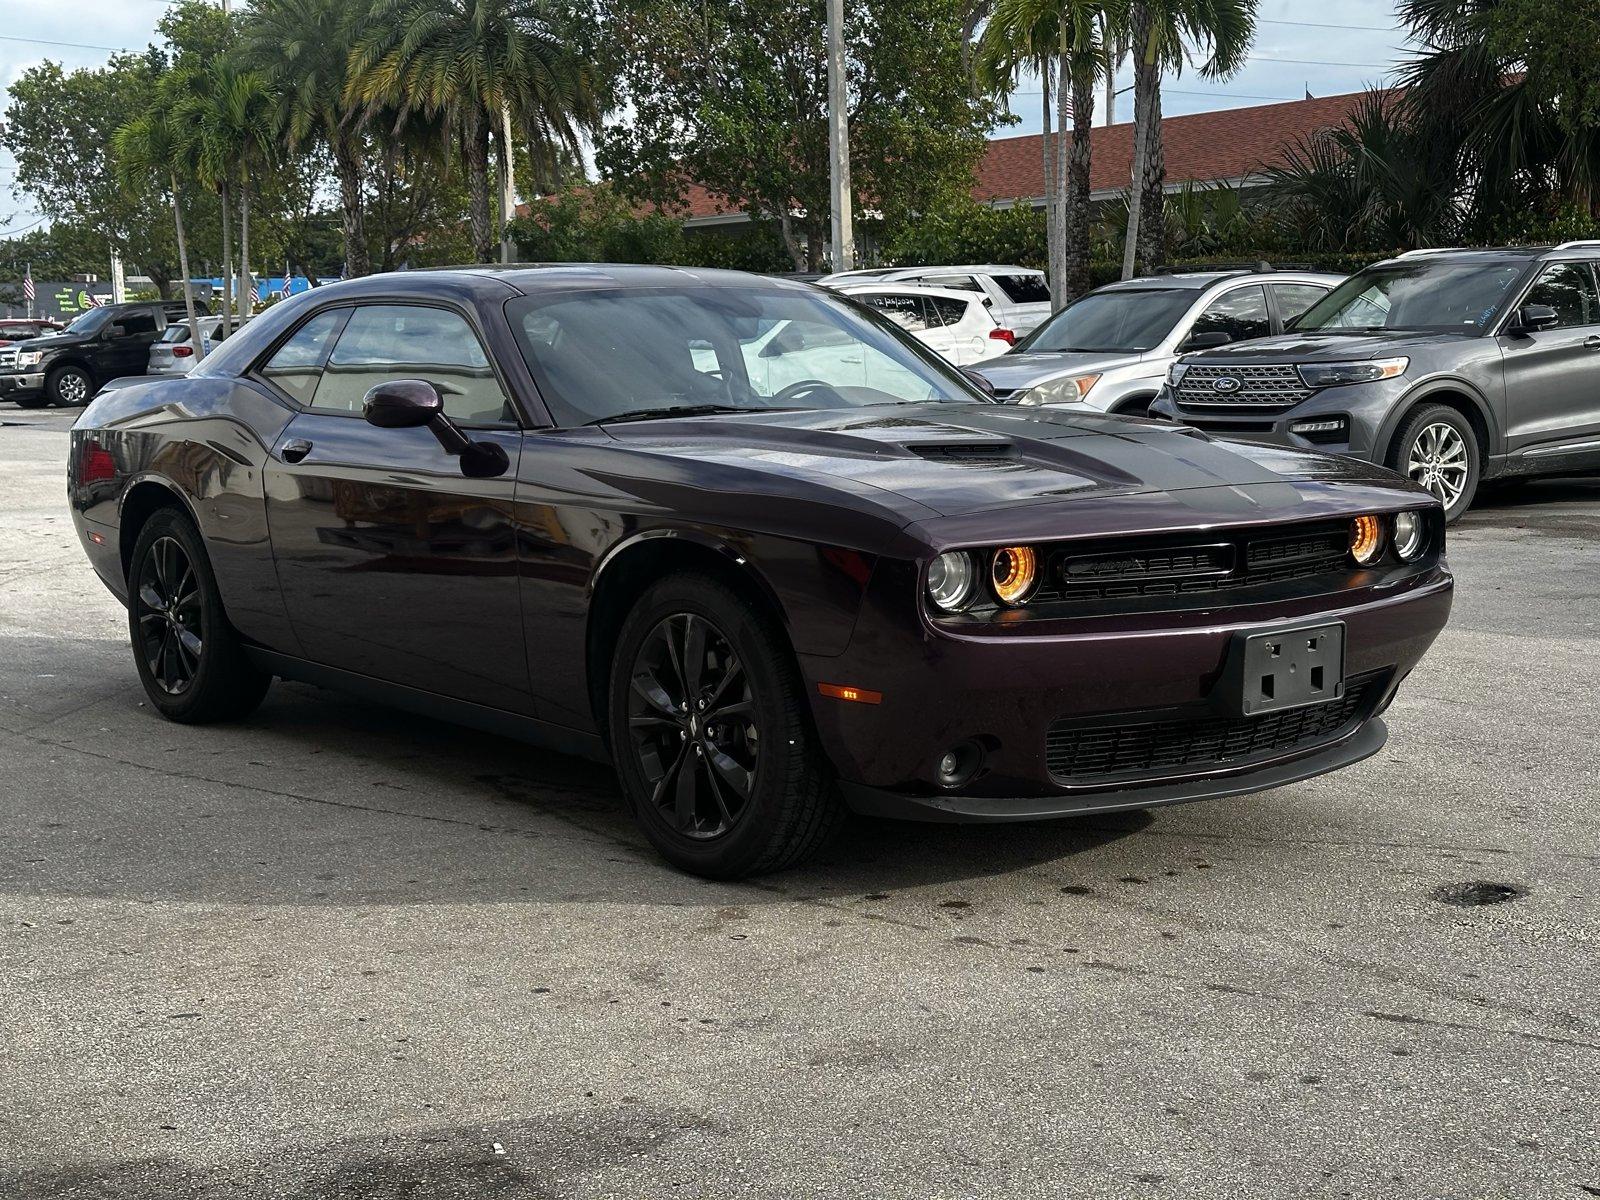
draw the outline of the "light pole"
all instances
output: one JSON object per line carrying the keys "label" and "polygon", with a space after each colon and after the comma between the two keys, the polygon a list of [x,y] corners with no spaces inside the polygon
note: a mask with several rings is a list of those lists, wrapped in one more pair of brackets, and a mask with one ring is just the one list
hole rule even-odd
{"label": "light pole", "polygon": [[843,0],[827,0],[828,122],[829,138],[833,271],[850,270],[855,264],[849,163],[845,61],[843,38]]}

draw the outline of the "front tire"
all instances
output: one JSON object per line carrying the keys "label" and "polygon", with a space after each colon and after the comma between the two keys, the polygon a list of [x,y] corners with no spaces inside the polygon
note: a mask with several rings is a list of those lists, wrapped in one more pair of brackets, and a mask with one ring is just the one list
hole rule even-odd
{"label": "front tire", "polygon": [[635,816],[653,846],[675,866],[703,877],[729,879],[775,871],[797,864],[820,848],[841,824],[844,810],[810,724],[803,685],[779,630],[721,581],[688,571],[661,579],[644,594],[625,621],[619,636],[609,684],[608,727],[619,779]]}
{"label": "front tire", "polygon": [[272,679],[247,661],[237,634],[228,623],[203,541],[189,517],[173,508],[158,510],[141,529],[133,551],[128,579],[130,632],[138,673],[151,704],[168,719],[181,723],[200,724],[243,718],[258,706]]}
{"label": "front tire", "polygon": [[80,406],[88,403],[95,391],[94,380],[85,368],[74,365],[68,365],[56,369],[46,378],[45,391],[47,402],[63,406]]}
{"label": "front tire", "polygon": [[1431,405],[1418,410],[1406,423],[1397,439],[1388,465],[1428,489],[1444,504],[1446,523],[1453,523],[1469,509],[1476,495],[1481,473],[1481,457],[1476,435],[1468,421],[1456,410],[1440,405]]}

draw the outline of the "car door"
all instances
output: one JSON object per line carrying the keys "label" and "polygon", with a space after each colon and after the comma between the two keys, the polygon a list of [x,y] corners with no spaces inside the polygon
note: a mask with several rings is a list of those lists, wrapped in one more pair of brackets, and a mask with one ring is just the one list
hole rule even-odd
{"label": "car door", "polygon": [[868,292],[857,295],[855,299],[881,313],[904,331],[911,334],[931,347],[948,356],[947,348],[951,340],[930,311],[928,298],[915,289]]}
{"label": "car door", "polygon": [[[267,517],[285,607],[305,657],[317,663],[474,703],[524,713],[531,710],[517,576],[514,483],[522,439],[507,392],[468,316],[449,307],[377,302],[324,310],[308,319],[260,363],[254,375],[299,409],[274,446],[265,473]],[[500,477],[470,480],[427,428],[379,429],[362,419],[362,401],[371,386],[399,378],[424,378],[441,391],[445,412],[470,438],[500,445],[512,465]]]}
{"label": "car door", "polygon": [[96,349],[95,370],[99,381],[146,373],[151,348],[159,337],[165,323],[158,321],[158,312],[154,309],[135,309],[118,314],[106,328]]}
{"label": "car door", "polygon": [[1259,283],[1230,289],[1209,302],[1196,318],[1186,338],[1186,343],[1199,334],[1220,332],[1228,335],[1229,344],[1267,336],[1271,333],[1271,323],[1264,289]]}
{"label": "car door", "polygon": [[[926,300],[932,318],[937,321],[942,338],[941,352],[955,364],[966,365],[979,361],[993,353],[988,347],[987,330],[997,328],[980,298],[975,296],[970,299],[929,295]],[[995,346],[1003,348],[1003,343],[994,342]]]}
{"label": "car door", "polygon": [[1521,304],[1546,305],[1556,311],[1556,324],[1536,331],[1500,333],[1499,339],[1504,373],[1507,444],[1508,452],[1556,453],[1564,443],[1587,442],[1600,436],[1600,291],[1596,285],[1595,266],[1589,262],[1549,263],[1539,274]]}

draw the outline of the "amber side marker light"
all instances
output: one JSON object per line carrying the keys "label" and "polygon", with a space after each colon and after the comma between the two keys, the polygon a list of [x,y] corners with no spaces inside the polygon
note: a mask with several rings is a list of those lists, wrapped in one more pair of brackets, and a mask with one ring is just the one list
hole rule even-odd
{"label": "amber side marker light", "polygon": [[1363,515],[1353,519],[1351,524],[1349,549],[1352,558],[1360,565],[1370,565],[1378,559],[1383,549],[1383,532],[1381,523],[1376,516]]}
{"label": "amber side marker light", "polygon": [[818,683],[818,690],[821,695],[840,700],[875,705],[880,704],[882,700],[882,692],[851,686],[826,683]]}
{"label": "amber side marker light", "polygon": [[991,565],[991,580],[997,599],[1008,605],[1019,605],[1023,603],[1031,591],[1035,582],[1037,561],[1034,550],[1028,546],[1009,546],[995,551]]}

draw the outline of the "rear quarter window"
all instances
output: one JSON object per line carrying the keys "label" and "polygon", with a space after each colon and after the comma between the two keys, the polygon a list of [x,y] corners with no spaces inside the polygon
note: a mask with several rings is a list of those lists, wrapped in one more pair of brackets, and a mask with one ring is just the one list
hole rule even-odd
{"label": "rear quarter window", "polygon": [[992,277],[997,285],[1012,303],[1047,303],[1052,299],[1044,276],[1033,274],[993,275]]}

